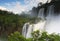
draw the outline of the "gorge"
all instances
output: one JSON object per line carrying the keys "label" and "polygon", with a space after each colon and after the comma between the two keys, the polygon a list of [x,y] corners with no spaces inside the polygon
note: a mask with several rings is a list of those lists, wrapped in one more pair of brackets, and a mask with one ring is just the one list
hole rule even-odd
{"label": "gorge", "polygon": [[[44,4],[43,4],[40,6],[36,7],[32,9],[32,13],[35,13],[32,15],[37,16],[38,19],[36,19],[34,23],[30,24],[30,22],[24,24],[22,32],[22,35],[27,38],[30,38],[31,36],[31,34],[32,32],[37,30],[42,31],[47,31],[49,33],[60,33],[60,8],[59,4],[60,6],[60,1],[58,0],[52,0],[49,4],[48,2]],[[39,18],[40,20],[39,22],[38,20]]]}

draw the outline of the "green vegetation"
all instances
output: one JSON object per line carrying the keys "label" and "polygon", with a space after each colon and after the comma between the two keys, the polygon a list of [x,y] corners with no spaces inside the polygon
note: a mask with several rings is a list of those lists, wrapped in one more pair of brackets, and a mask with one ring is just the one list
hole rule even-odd
{"label": "green vegetation", "polygon": [[40,32],[37,30],[38,31],[34,31],[32,34],[32,38],[26,38],[21,35],[20,32],[15,32],[9,36],[8,37],[8,41],[60,41],[60,35],[58,34],[56,34],[52,33],[54,34],[49,34],[46,32]]}
{"label": "green vegetation", "polygon": [[[28,14],[26,14],[23,11],[21,15],[15,14],[11,12],[4,11],[0,10],[0,38],[6,38],[6,36],[10,35],[8,39],[8,41],[60,41],[60,35],[59,34],[49,34],[47,32],[43,32],[42,33],[41,32],[39,33],[39,31],[36,31],[32,33],[32,38],[28,38],[27,40],[25,37],[22,36],[21,33],[22,32],[22,28],[24,24],[25,24],[26,22],[35,23],[35,21],[40,21],[40,18],[37,18],[35,17],[35,18],[33,18],[32,17],[30,18],[30,16]],[[45,18],[47,16],[47,10],[49,6],[54,5],[54,12],[55,12],[55,14],[59,14],[60,11],[60,6],[59,6],[60,5],[60,0],[57,0],[55,1],[55,0],[52,0],[50,3],[43,4],[42,5],[37,7],[37,8],[35,8],[37,12],[37,14],[36,15],[38,15],[38,13],[41,8],[44,8],[45,9],[44,12],[45,14],[44,14],[45,15]],[[18,32],[16,32],[17,30]],[[34,14],[35,15],[35,13]],[[12,34],[11,33],[12,33]],[[10,34],[11,34],[11,35]],[[3,40],[3,39],[2,40]]]}
{"label": "green vegetation", "polygon": [[25,23],[30,21],[30,22],[34,20],[36,18],[30,18],[29,15],[26,14],[26,16],[23,12],[21,15],[15,14],[11,12],[4,11],[0,10],[0,36],[3,36],[4,33],[5,36],[4,37],[9,35],[14,32],[17,31],[21,33],[22,32],[22,28]]}
{"label": "green vegetation", "polygon": [[14,32],[14,34],[12,34],[9,36],[7,37],[9,37],[8,40],[11,41],[26,41],[26,37],[25,39],[22,35],[21,36],[19,32]]}

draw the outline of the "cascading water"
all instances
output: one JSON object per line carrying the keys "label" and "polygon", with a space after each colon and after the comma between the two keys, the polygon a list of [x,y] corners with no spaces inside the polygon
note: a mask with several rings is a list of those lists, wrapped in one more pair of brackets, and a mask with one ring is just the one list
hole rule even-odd
{"label": "cascading water", "polygon": [[46,31],[49,33],[54,33],[52,32],[56,33],[60,33],[60,15],[53,17],[52,18],[47,24],[46,27]]}
{"label": "cascading water", "polygon": [[44,16],[43,13],[44,15],[44,8],[42,8],[39,10],[38,17],[38,18],[42,18],[43,20]]}
{"label": "cascading water", "polygon": [[[40,16],[43,20],[41,20],[35,24],[30,24],[30,25],[26,23],[25,24],[23,27],[23,32],[22,33],[24,37],[29,38],[31,37],[31,33],[34,31],[38,30],[42,31],[46,29],[43,27],[45,27],[44,23],[45,25],[46,21],[44,21],[43,17],[44,9],[43,7],[39,12],[38,18],[40,18]],[[41,12],[41,16],[40,14]],[[35,20],[35,22],[36,22],[36,21]],[[28,25],[29,25],[29,26],[28,27]],[[28,29],[27,30],[27,28],[28,28]]]}
{"label": "cascading water", "polygon": [[22,30],[22,34],[25,38],[26,37],[27,31],[30,24],[29,23],[25,23]]}
{"label": "cascading water", "polygon": [[[39,10],[39,13],[38,13],[38,18],[42,18],[43,19],[36,23],[36,24],[29,24],[28,29],[27,29],[27,25],[25,25],[23,26],[23,30],[24,30],[23,32],[23,34],[26,38],[30,38],[31,37],[31,34],[33,31],[40,30],[40,31],[44,31],[44,30],[47,31],[48,33],[54,33],[55,32],[55,33],[60,33],[60,15],[54,15],[57,14],[54,12],[54,5],[50,5],[50,6],[48,6],[48,8],[47,8],[47,16],[46,17],[44,17],[44,8],[42,8]],[[46,18],[44,19],[44,18]],[[47,19],[45,20],[45,19]],[[24,29],[25,29],[25,30]],[[24,32],[25,31],[25,32]]]}
{"label": "cascading water", "polygon": [[28,38],[32,37],[31,34],[33,31],[33,25],[29,25],[26,36],[26,38]]}
{"label": "cascading water", "polygon": [[[45,25],[46,21],[41,21],[43,20],[39,21],[38,23],[34,24],[30,24],[30,25],[26,23],[25,24],[23,27],[22,35],[27,38],[31,38],[32,37],[31,34],[32,32],[37,30],[44,31],[45,30],[44,26],[45,27],[44,23]],[[29,25],[29,26],[28,27],[28,25]],[[27,28],[28,28],[28,29],[27,30]]]}
{"label": "cascading water", "polygon": [[52,32],[56,33],[60,33],[60,15],[55,15],[54,10],[53,6],[54,7],[55,6],[51,5],[48,10],[48,14],[50,14],[45,18],[47,19],[46,30],[48,33],[54,33]]}

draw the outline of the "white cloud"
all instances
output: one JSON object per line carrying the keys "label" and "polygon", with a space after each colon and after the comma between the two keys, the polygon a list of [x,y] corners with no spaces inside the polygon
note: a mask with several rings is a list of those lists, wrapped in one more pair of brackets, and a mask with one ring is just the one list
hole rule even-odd
{"label": "white cloud", "polygon": [[0,10],[8,10],[4,7],[0,6]]}
{"label": "white cloud", "polygon": [[7,8],[10,12],[11,11],[15,13],[21,13],[21,12],[26,10],[26,9],[23,5],[22,6],[20,2],[13,2],[11,3],[7,3],[5,4],[9,7]]}
{"label": "white cloud", "polygon": [[[2,8],[12,12],[11,11],[15,13],[21,13],[22,11],[28,11],[28,10],[31,10],[33,7],[36,7],[38,5],[39,2],[42,2],[45,3],[47,0],[24,0],[24,2],[25,4],[21,4],[21,2],[18,2],[18,1],[17,2],[5,3],[6,6],[6,8]],[[6,9],[7,8],[7,9]]]}

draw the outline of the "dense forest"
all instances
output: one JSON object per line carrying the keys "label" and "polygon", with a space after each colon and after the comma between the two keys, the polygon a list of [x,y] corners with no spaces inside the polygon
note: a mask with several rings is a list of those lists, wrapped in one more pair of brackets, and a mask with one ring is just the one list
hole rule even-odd
{"label": "dense forest", "polygon": [[6,36],[7,36],[16,31],[19,31],[21,33],[22,32],[22,28],[25,23],[31,21],[35,19],[36,18],[30,18],[27,14],[23,14],[25,13],[18,15],[20,14],[15,14],[11,12],[5,11],[0,10],[0,36],[4,34]]}
{"label": "dense forest", "polygon": [[49,34],[46,32],[45,31],[39,32],[39,30],[35,31],[31,33],[32,37],[30,38],[26,38],[19,33],[21,32],[16,32],[12,33],[9,37],[8,35],[8,41],[60,41],[60,34],[54,34],[56,33]]}

